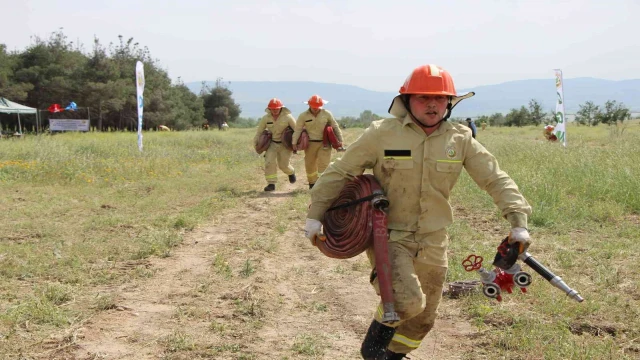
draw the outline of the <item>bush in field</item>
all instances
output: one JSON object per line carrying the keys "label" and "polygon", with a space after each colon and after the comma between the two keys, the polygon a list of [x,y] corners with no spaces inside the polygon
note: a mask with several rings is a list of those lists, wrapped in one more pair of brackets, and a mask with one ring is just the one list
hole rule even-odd
{"label": "bush in field", "polygon": [[609,125],[614,125],[618,123],[621,123],[631,118],[631,111],[622,103],[618,103],[614,100],[608,100],[602,108],[591,101],[588,101],[584,104],[579,105],[579,110],[576,115],[576,122],[582,125],[595,126],[601,123]]}
{"label": "bush in field", "polygon": [[230,125],[231,127],[240,128],[252,128],[257,126],[258,120],[259,119],[251,118],[247,118],[239,117],[235,122]]}
{"label": "bush in field", "polygon": [[512,109],[505,117],[505,121],[504,125],[509,126],[515,126],[519,127],[527,125],[530,116],[529,111],[524,105],[519,109]]}
{"label": "bush in field", "polygon": [[372,121],[383,119],[385,118],[376,114],[375,114],[370,110],[366,110],[361,112],[358,118],[352,117],[353,116],[343,117],[338,119],[338,123],[343,127],[348,128],[354,128],[352,127],[361,128],[368,128]]}
{"label": "bush in field", "polygon": [[547,114],[542,110],[542,105],[536,99],[530,99],[529,106],[528,110],[529,118],[528,124],[536,125],[537,126],[542,124]]}
{"label": "bush in field", "polygon": [[596,118],[598,122],[609,125],[614,125],[630,118],[630,110],[625,107],[623,103],[618,103],[614,100],[609,100],[605,103],[603,111],[597,112]]}
{"label": "bush in field", "polygon": [[600,112],[599,106],[595,105],[592,101],[588,101],[584,104],[579,105],[579,110],[576,115],[575,120],[578,123],[582,125],[592,126],[596,126],[599,122],[598,115]]}

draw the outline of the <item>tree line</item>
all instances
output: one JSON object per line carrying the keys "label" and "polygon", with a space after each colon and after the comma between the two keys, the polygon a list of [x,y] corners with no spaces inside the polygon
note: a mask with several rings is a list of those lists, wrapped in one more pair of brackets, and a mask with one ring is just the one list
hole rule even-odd
{"label": "tree line", "polygon": [[[200,127],[204,124],[220,126],[224,122],[232,122],[237,120],[241,110],[239,105],[233,100],[232,93],[222,79],[218,79],[214,88],[203,85],[201,92],[197,95],[190,91],[179,78],[174,84],[156,59],[152,58],[148,48],[142,46],[131,38],[125,40],[121,35],[118,42],[105,46],[95,37],[92,51],[85,52],[82,45],[69,41],[61,29],[46,39],[34,37],[32,44],[22,51],[8,52],[5,44],[0,44],[0,96],[27,106],[46,110],[51,104],[60,104],[63,108],[73,100],[79,108],[75,115],[69,111],[53,114],[47,113],[46,118],[82,118],[91,117],[91,126],[99,130],[137,130],[137,105],[135,79],[135,65],[137,61],[143,61],[145,76],[144,107],[144,129],[148,130],[163,125],[178,130]],[[15,115],[0,114],[0,123],[9,128],[16,128],[17,122]],[[25,128],[34,128],[35,117],[20,117]]]}
{"label": "tree line", "polygon": [[[556,120],[556,115],[555,110],[545,112],[540,102],[535,99],[531,99],[527,106],[523,106],[511,109],[506,115],[498,112],[491,115],[485,115],[473,118],[478,125],[484,122],[491,126],[498,126],[519,127],[531,125],[536,126],[544,124],[555,124]],[[600,124],[614,125],[619,122],[623,122],[631,118],[631,111],[625,105],[614,100],[609,100],[602,106],[595,105],[592,101],[588,101],[583,104],[579,105],[579,110],[575,115],[575,122],[580,125],[593,126]],[[337,121],[347,127],[368,127],[371,121],[377,120],[385,118],[373,113],[370,110],[366,110],[357,117],[342,117]],[[464,122],[464,118],[456,117],[452,117],[451,121],[456,122]]]}
{"label": "tree line", "polygon": [[[47,40],[34,36],[32,44],[22,51],[8,52],[5,44],[0,44],[0,96],[39,109],[46,109],[52,104],[57,103],[64,107],[73,100],[79,107],[79,112],[47,113],[48,118],[91,118],[91,126],[99,130],[137,130],[137,106],[135,82],[135,63],[141,60],[145,66],[144,130],[149,130],[163,124],[177,131],[207,125],[218,126],[225,122],[234,123],[239,127],[254,127],[258,119],[240,117],[241,107],[234,101],[232,92],[221,78],[217,79],[214,87],[207,87],[203,81],[201,92],[196,95],[187,88],[182,81],[172,82],[167,73],[151,55],[147,47],[143,47],[131,38],[125,40],[121,35],[118,42],[105,46],[95,37],[92,51],[85,52],[82,45],[69,42],[62,29],[51,34]],[[527,105],[512,109],[506,114],[496,113],[475,118],[478,123],[485,122],[491,126],[515,126],[538,125],[555,122],[555,110],[545,112],[540,102],[532,98]],[[623,104],[610,100],[601,106],[589,101],[579,106],[575,121],[582,125],[614,124],[630,118],[630,110]],[[385,118],[365,109],[358,117],[349,116],[337,119],[343,127],[367,127],[372,121]],[[0,123],[9,128],[17,128],[16,115],[0,114]],[[24,128],[35,127],[35,117],[23,117]],[[463,121],[459,117],[451,121]]]}
{"label": "tree line", "polygon": [[[553,124],[556,122],[556,116],[555,109],[548,112],[544,111],[541,104],[536,99],[531,99],[527,106],[522,106],[518,109],[515,108],[505,115],[501,113],[495,113],[491,115],[484,115],[474,119],[478,123],[485,122],[491,126],[514,126],[518,127],[530,125]],[[575,122],[580,125],[595,126],[600,123],[609,125],[613,125],[619,122],[623,122],[631,118],[631,111],[625,105],[614,100],[608,100],[602,107],[595,105],[592,101],[588,101],[583,104],[579,105],[579,110],[575,115]]]}

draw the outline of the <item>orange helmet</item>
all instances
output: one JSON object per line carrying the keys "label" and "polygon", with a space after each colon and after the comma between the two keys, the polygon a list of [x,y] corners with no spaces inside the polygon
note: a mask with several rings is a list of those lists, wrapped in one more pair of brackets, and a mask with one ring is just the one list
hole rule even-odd
{"label": "orange helmet", "polygon": [[449,72],[434,64],[428,64],[416,68],[407,78],[399,90],[400,94],[423,94],[438,95],[457,96],[453,80]]}
{"label": "orange helmet", "polygon": [[304,104],[308,104],[310,108],[316,108],[314,109],[323,108],[321,107],[329,102],[325,100],[324,100],[318,95],[314,95],[309,98],[309,100]]}
{"label": "orange helmet", "polygon": [[281,100],[280,100],[276,98],[272,98],[269,102],[268,105],[268,109],[279,109],[283,107],[284,106]]}

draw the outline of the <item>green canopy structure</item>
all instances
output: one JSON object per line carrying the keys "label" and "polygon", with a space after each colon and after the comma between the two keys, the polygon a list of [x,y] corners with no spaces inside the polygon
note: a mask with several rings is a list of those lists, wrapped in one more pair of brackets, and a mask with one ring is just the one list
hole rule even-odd
{"label": "green canopy structure", "polygon": [[5,98],[0,97],[0,113],[17,114],[18,118],[19,133],[22,134],[22,131],[20,117],[21,114],[35,114],[37,123],[39,123],[38,114],[37,109],[33,108],[13,102]]}

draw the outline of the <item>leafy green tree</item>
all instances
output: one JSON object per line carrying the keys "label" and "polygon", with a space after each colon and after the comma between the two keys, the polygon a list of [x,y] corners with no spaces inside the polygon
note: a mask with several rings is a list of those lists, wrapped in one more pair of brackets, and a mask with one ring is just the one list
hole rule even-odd
{"label": "leafy green tree", "polygon": [[364,127],[360,121],[359,123],[358,118],[357,118],[353,116],[345,116],[347,117],[342,117],[338,119],[336,119],[339,124],[341,124],[341,126],[350,128],[357,127]]}
{"label": "leafy green tree", "polygon": [[251,128],[256,127],[259,119],[249,117],[249,118],[240,117],[235,121],[237,122],[232,123],[233,127],[242,128]]}
{"label": "leafy green tree", "polygon": [[489,116],[485,115],[481,115],[483,116],[478,117],[476,121],[475,121],[477,125],[483,124],[481,123],[483,122],[487,122],[485,123],[489,124]]}
{"label": "leafy green tree", "polygon": [[17,83],[13,81],[14,75],[14,69],[18,69],[20,66],[19,57],[14,54],[10,54],[6,52],[6,45],[0,43],[0,96],[7,98],[14,101],[22,101],[26,99],[29,91],[33,89],[33,84],[23,82]]}
{"label": "leafy green tree", "polygon": [[598,115],[600,112],[599,106],[595,105],[592,101],[588,101],[584,104],[579,105],[579,110],[576,114],[575,121],[582,125],[592,126],[596,126],[599,122],[599,117]]}
{"label": "leafy green tree", "polygon": [[235,122],[238,118],[241,111],[240,106],[236,104],[232,96],[232,92],[223,81],[222,78],[218,78],[215,85],[212,89],[205,85],[201,91],[201,97],[203,101],[204,111],[204,116],[210,125],[216,124],[220,129],[223,121]]}
{"label": "leafy green tree", "polygon": [[512,109],[505,117],[505,126],[515,126],[519,127],[524,126],[529,124],[530,116],[528,109],[524,105],[519,109]]}
{"label": "leafy green tree", "polygon": [[[93,125],[100,129],[137,129],[137,102],[135,80],[135,68],[137,60],[144,62],[145,80],[144,129],[150,129],[162,124],[178,130],[199,126],[204,120],[203,99],[192,93],[180,80],[174,85],[167,74],[151,56],[148,48],[142,46],[130,38],[118,37],[118,41],[105,47],[95,38],[93,48],[89,53],[84,53],[82,47],[68,40],[61,29],[51,34],[48,39],[35,38],[34,43],[21,52],[8,54],[4,45],[0,44],[0,94],[40,109],[45,109],[55,102],[65,107],[72,100],[78,105],[80,111],[73,113],[46,114],[44,121],[46,127],[46,118],[68,117],[73,118],[86,118],[90,113]],[[25,126],[29,120],[25,119]]]}
{"label": "leafy green tree", "polygon": [[491,115],[490,115],[488,119],[488,122],[490,126],[504,126],[506,121],[505,116],[501,113],[495,113]]}
{"label": "leafy green tree", "polygon": [[[127,96],[131,96],[132,92],[130,89],[131,85],[128,81],[121,79],[116,80],[109,80],[105,83],[99,82],[88,82],[86,85],[87,92],[83,101],[86,106],[98,112],[92,116],[97,115],[97,123],[95,123],[99,131],[104,130],[103,119],[108,115],[118,114],[122,111],[125,104]],[[114,126],[111,122],[107,126]]]}
{"label": "leafy green tree", "polygon": [[618,103],[614,100],[608,100],[605,104],[603,109],[597,114],[596,119],[600,122],[604,124],[610,125],[614,125],[618,122],[622,122],[630,118],[630,110],[622,103]]}
{"label": "leafy green tree", "polygon": [[374,121],[382,119],[384,118],[374,113],[370,110],[366,110],[361,113],[360,114],[357,120],[358,121],[362,123],[366,126],[367,126],[373,121]]}
{"label": "leafy green tree", "polygon": [[21,66],[19,70],[15,71],[14,80],[20,83],[29,83],[34,86],[29,92],[26,100],[29,106],[40,108],[45,108],[54,103],[66,104],[72,100],[71,95],[80,92],[82,73],[88,58],[71,42],[67,42],[67,37],[60,30],[51,34],[50,38],[45,40],[38,37],[34,37],[34,44],[28,47],[24,52],[19,55]]}
{"label": "leafy green tree", "polygon": [[338,123],[344,128],[351,127],[365,128],[369,126],[371,122],[383,119],[385,118],[374,113],[370,110],[365,110],[361,112],[357,118],[352,116],[341,117],[340,119],[337,119]]}
{"label": "leafy green tree", "polygon": [[213,109],[213,113],[212,118],[213,118],[213,122],[218,125],[219,129],[223,128],[222,127],[222,124],[228,121],[229,119],[229,109],[225,106],[220,106]]}
{"label": "leafy green tree", "polygon": [[547,114],[542,110],[542,105],[536,99],[531,99],[528,104],[529,120],[526,124],[532,124],[537,126],[541,124],[544,120]]}
{"label": "leafy green tree", "polygon": [[170,102],[171,118],[174,119],[173,128],[179,130],[199,127],[205,121],[204,116],[204,108],[202,99],[188,89],[181,80],[177,85],[171,87],[170,90],[172,94]]}

